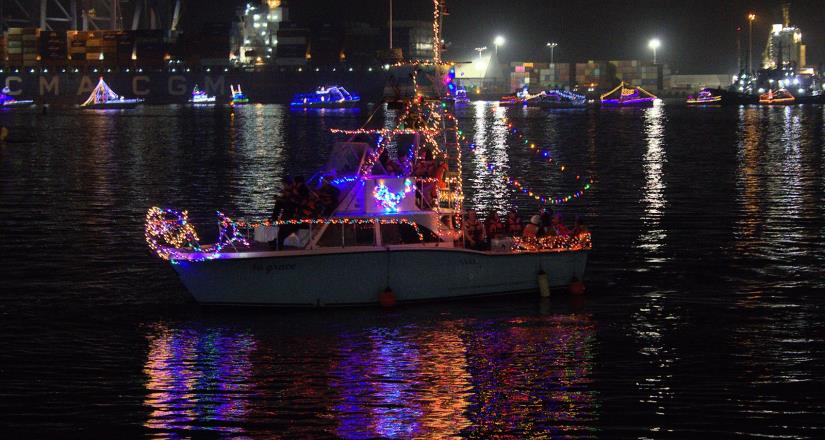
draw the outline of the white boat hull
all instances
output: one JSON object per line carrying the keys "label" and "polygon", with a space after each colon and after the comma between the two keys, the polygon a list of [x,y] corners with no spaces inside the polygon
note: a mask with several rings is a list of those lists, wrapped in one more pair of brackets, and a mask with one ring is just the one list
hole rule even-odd
{"label": "white boat hull", "polygon": [[567,286],[573,278],[582,279],[586,264],[587,251],[578,251],[502,254],[454,248],[381,249],[325,250],[293,252],[266,252],[198,262],[180,261],[173,265],[187,289],[200,304],[264,305],[275,306],[335,306],[377,304],[379,293],[390,287],[399,302],[420,301],[521,292],[538,289],[537,274],[541,270],[547,273],[551,287]]}

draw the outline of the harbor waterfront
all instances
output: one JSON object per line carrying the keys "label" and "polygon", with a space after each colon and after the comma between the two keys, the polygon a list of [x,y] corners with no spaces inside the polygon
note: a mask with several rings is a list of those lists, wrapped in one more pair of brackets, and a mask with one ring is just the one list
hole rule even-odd
{"label": "harbor waterfront", "polygon": [[[525,222],[539,207],[498,180],[490,165],[550,196],[570,189],[548,163],[537,159],[522,139],[537,143],[572,170],[595,179],[586,197],[553,208],[569,225],[579,215],[593,232],[582,296],[556,288],[546,300],[534,291],[510,298],[413,305],[392,309],[222,310],[195,307],[170,265],[148,252],[144,238],[145,211],[155,205],[184,208],[203,237],[215,238],[215,210],[252,221],[270,215],[285,176],[308,176],[325,163],[336,136],[330,129],[358,129],[375,109],[371,127],[392,128],[399,111],[363,101],[354,109],[291,110],[288,105],[223,106],[145,105],[126,111],[84,111],[72,108],[0,110],[0,123],[9,133],[0,147],[0,316],[5,331],[0,332],[0,426],[4,437],[99,437],[112,432],[153,437],[206,436],[329,438],[532,438],[671,438],[822,437],[825,367],[825,227],[825,111],[821,105],[767,106],[687,106],[656,103],[650,107],[545,109],[476,101],[456,106],[455,114],[475,153],[462,156],[465,206],[483,213],[517,208]],[[194,79],[179,99],[188,100],[194,82],[213,94],[203,79]],[[317,273],[333,293],[338,286],[329,274]],[[112,88],[128,96],[139,95],[107,78]],[[255,82],[243,82],[244,93],[253,97]],[[360,262],[352,260],[347,269],[357,274]]]}

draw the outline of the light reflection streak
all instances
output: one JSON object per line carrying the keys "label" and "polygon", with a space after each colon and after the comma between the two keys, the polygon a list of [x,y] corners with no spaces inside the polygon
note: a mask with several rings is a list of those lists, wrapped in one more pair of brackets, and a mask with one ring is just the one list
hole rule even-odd
{"label": "light reflection streak", "polygon": [[643,217],[644,225],[644,230],[640,238],[640,248],[650,251],[657,251],[663,244],[667,236],[665,229],[661,227],[661,221],[667,202],[665,196],[666,187],[663,176],[663,167],[667,160],[664,149],[664,106],[657,105],[645,110],[643,115],[644,123],[644,130],[647,142],[647,150],[644,157],[643,164],[645,175],[645,184],[641,201],[645,208]]}
{"label": "light reflection streak", "polygon": [[248,415],[250,395],[253,391],[251,356],[256,346],[254,339],[248,333],[232,334],[217,330],[204,331],[192,330],[170,330],[161,326],[155,333],[148,336],[149,350],[144,368],[147,379],[145,387],[148,391],[143,404],[151,409],[144,426],[154,431],[168,434],[177,430],[211,430],[230,433],[243,433],[242,425]]}
{"label": "light reflection streak", "polygon": [[590,387],[595,333],[595,326],[587,315],[571,315],[567,316],[547,316],[516,319],[506,323],[506,328],[500,328],[503,323],[482,323],[467,334],[468,364],[475,390],[469,415],[472,423],[462,434],[472,438],[561,438],[586,432],[597,421],[599,405],[595,391]]}
{"label": "light reflection streak", "polygon": [[743,211],[744,215],[737,220],[737,227],[735,232],[737,252],[746,252],[758,237],[763,221],[762,215],[764,211],[762,205],[764,199],[760,196],[763,192],[763,186],[760,177],[760,139],[762,135],[762,131],[760,115],[755,108],[741,106],[739,110],[739,140],[737,148],[737,201]]}
{"label": "light reflection streak", "polygon": [[273,201],[280,188],[284,172],[284,163],[286,159],[286,149],[284,143],[284,122],[289,116],[282,106],[255,106],[245,109],[242,121],[243,127],[238,131],[232,123],[230,137],[237,145],[237,154],[233,154],[234,165],[238,172],[231,177],[235,180],[232,185],[238,189],[232,192],[238,211],[253,217],[264,217],[271,212]]}
{"label": "light reflection streak", "polygon": [[[468,178],[470,190],[467,198],[469,207],[484,215],[493,210],[500,212],[506,212],[510,206],[510,195],[509,188],[501,183],[500,173],[509,173],[508,130],[503,120],[506,108],[495,106],[491,108],[489,103],[478,101],[473,104],[474,108],[474,127],[473,142],[475,146],[475,154],[469,155],[472,161],[471,169],[473,170],[472,177]],[[495,175],[487,168],[487,164],[495,165],[498,171]],[[492,112],[493,116],[492,122],[489,117]]]}

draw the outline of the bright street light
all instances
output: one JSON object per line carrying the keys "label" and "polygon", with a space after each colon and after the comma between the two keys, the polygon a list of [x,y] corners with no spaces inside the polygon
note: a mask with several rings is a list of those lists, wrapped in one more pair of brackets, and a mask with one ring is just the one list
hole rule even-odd
{"label": "bright street light", "polygon": [[495,50],[496,56],[498,51],[498,47],[504,44],[505,43],[505,39],[503,36],[499,35],[494,38],[493,43],[495,47]]}
{"label": "bright street light", "polygon": [[551,52],[551,56],[550,61],[551,67],[554,63],[554,50],[558,45],[558,43],[554,42],[548,42],[547,44],[546,42],[546,47],[549,47]]}
{"label": "bright street light", "polygon": [[753,22],[756,18],[756,13],[749,13],[747,17],[749,24],[749,32],[748,39],[749,37],[748,58],[748,73],[752,72],[752,32]]}
{"label": "bright street light", "polygon": [[657,64],[656,52],[657,50],[661,45],[660,39],[654,38],[649,41],[648,47],[653,50],[653,65]]}

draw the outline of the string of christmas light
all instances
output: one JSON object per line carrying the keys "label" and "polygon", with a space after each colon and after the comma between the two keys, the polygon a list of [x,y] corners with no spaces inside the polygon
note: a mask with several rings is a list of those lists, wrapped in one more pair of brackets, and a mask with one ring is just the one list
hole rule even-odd
{"label": "string of christmas light", "polygon": [[[152,207],[147,212],[145,224],[145,239],[151,250],[165,260],[187,259],[193,261],[200,261],[218,258],[225,246],[249,246],[248,242],[241,233],[237,224],[218,210],[217,214],[219,219],[219,229],[218,240],[211,246],[205,247],[200,244],[200,240],[194,227],[189,221],[187,211],[181,211]],[[197,255],[192,255],[193,251]]]}
{"label": "string of christmas light", "polygon": [[357,129],[353,130],[341,129],[329,129],[330,133],[336,134],[353,135],[380,135],[384,136],[401,135],[406,135],[415,134],[422,130],[404,129]]}
{"label": "string of christmas light", "polygon": [[[530,142],[524,135],[521,130],[517,129],[511,121],[504,117],[503,122],[507,127],[509,133],[513,134],[518,142],[528,146],[531,152],[534,156],[538,156],[550,164],[555,164],[560,172],[564,172],[568,169],[566,165],[555,160],[549,148],[538,147],[535,142]],[[576,175],[576,180],[580,180],[580,176]]]}
{"label": "string of christmas light", "polygon": [[440,48],[441,44],[440,27],[440,12],[441,0],[433,0],[434,7],[433,18],[433,62],[437,64],[441,63],[441,54]]}
{"label": "string of christmas light", "polygon": [[577,234],[549,236],[535,238],[513,237],[514,243],[512,249],[515,252],[545,251],[552,250],[560,251],[588,250],[592,249],[591,233],[587,232]]}
{"label": "string of christmas light", "polygon": [[[530,197],[543,204],[558,205],[564,204],[581,197],[593,186],[593,179],[583,179],[578,175],[575,176],[577,182],[584,182],[579,189],[570,193],[560,196],[550,196],[531,189],[522,182],[509,176],[505,173],[497,168],[494,164],[484,161],[484,166],[493,174],[497,174],[501,181],[509,185],[517,192],[523,195]],[[468,149],[479,158],[474,144],[468,143]],[[458,130],[460,142],[466,141],[463,132]],[[448,113],[448,117],[455,119],[454,115]],[[561,165],[561,172],[567,168],[563,165]],[[508,128],[512,128],[512,124],[508,123]]]}

